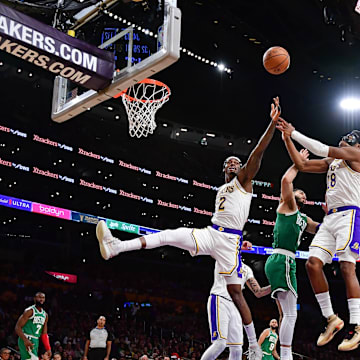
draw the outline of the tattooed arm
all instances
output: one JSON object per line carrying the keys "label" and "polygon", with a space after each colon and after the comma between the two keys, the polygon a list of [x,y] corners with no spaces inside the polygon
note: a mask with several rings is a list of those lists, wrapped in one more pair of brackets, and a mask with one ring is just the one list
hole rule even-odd
{"label": "tattooed arm", "polygon": [[253,277],[246,281],[246,283],[248,287],[253,293],[257,298],[259,298],[267,295],[271,293],[271,286],[269,285],[261,288],[257,280]]}

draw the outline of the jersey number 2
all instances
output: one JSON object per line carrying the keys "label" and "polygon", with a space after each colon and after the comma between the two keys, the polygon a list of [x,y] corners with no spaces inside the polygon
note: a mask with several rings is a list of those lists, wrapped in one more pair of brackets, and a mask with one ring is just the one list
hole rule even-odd
{"label": "jersey number 2", "polygon": [[219,206],[218,210],[220,211],[224,211],[224,204],[226,200],[226,199],[225,197],[221,197],[220,199]]}

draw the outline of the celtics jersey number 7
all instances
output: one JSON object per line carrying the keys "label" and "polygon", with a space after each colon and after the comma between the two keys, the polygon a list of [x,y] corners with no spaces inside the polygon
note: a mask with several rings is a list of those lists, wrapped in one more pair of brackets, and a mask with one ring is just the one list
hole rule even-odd
{"label": "celtics jersey number 7", "polygon": [[41,336],[46,319],[46,313],[44,309],[40,311],[37,309],[35,305],[34,305],[26,309],[27,310],[33,309],[33,314],[26,323],[24,327],[22,329],[25,335],[27,335],[34,338],[38,338]]}

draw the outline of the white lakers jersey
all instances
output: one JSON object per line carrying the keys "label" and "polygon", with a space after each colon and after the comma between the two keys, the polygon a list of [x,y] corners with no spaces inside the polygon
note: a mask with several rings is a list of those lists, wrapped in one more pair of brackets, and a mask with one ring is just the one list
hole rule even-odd
{"label": "white lakers jersey", "polygon": [[[227,290],[227,285],[226,280],[224,276],[219,274],[219,269],[217,261],[215,264],[214,275],[214,282],[212,287],[210,291],[210,294],[219,295],[229,300],[231,300],[231,298]],[[244,290],[245,284],[249,279],[254,277],[252,269],[248,266],[243,263],[242,264],[240,272],[242,275],[241,279],[240,277],[241,282],[241,286],[242,290]]]}
{"label": "white lakers jersey", "polygon": [[360,173],[353,170],[350,167],[343,159],[335,159],[329,166],[327,177],[327,183],[326,202],[329,210],[335,208],[343,206],[360,206]]}
{"label": "white lakers jersey", "polygon": [[214,224],[227,228],[242,230],[248,218],[252,198],[252,194],[245,191],[236,177],[228,183],[221,186],[218,191],[215,204],[215,211],[211,221]]}

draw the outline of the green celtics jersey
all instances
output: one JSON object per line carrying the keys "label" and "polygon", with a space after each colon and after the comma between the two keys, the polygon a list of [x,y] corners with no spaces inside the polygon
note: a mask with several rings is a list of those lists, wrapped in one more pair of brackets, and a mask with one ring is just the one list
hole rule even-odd
{"label": "green celtics jersey", "polygon": [[301,236],[307,225],[307,216],[301,213],[297,210],[295,213],[289,214],[281,214],[277,212],[277,216],[275,225],[273,233],[274,240],[273,245],[272,243],[273,248],[279,248],[287,250],[295,253],[299,246],[301,240]]}
{"label": "green celtics jersey", "polygon": [[33,314],[22,329],[24,334],[34,338],[38,338],[41,336],[43,328],[45,323],[46,317],[46,313],[44,309],[43,308],[40,312],[35,305],[33,305],[26,309],[27,310],[33,309]]}
{"label": "green celtics jersey", "polygon": [[261,348],[264,354],[269,355],[271,355],[273,351],[275,348],[278,337],[279,336],[275,333],[271,331],[271,329],[270,328],[269,334],[264,340],[261,346]]}

